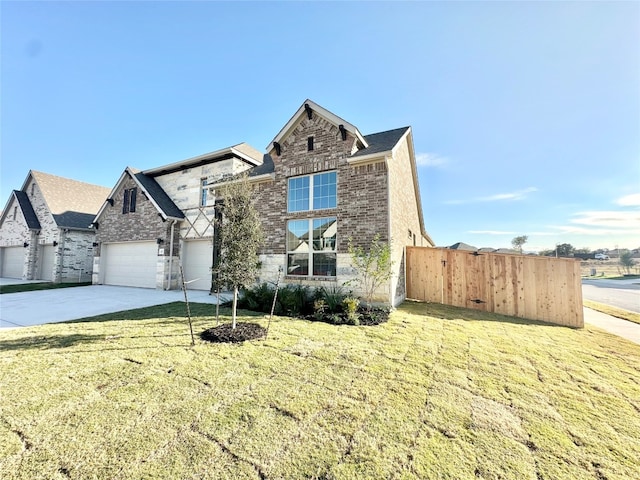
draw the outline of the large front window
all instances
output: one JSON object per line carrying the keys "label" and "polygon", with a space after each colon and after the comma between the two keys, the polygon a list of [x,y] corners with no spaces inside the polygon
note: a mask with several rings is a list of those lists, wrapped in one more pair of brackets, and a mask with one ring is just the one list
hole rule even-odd
{"label": "large front window", "polygon": [[335,208],[337,203],[336,182],[336,172],[326,172],[312,175],[290,178],[288,184],[288,211],[293,212]]}
{"label": "large front window", "polygon": [[336,276],[336,252],[337,224],[336,217],[325,217],[299,220],[292,220],[287,223],[287,274],[303,276]]}

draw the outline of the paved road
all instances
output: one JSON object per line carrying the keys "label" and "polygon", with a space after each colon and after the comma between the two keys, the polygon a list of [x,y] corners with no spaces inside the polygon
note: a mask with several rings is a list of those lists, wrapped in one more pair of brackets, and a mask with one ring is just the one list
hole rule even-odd
{"label": "paved road", "polygon": [[631,311],[640,313],[640,279],[624,280],[607,280],[603,279],[597,280],[584,279],[582,282],[583,299],[590,300],[624,309]]}

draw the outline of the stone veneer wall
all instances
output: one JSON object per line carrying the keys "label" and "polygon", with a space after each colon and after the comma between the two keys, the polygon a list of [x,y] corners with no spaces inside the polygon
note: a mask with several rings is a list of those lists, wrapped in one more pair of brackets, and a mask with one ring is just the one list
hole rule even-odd
{"label": "stone veneer wall", "polygon": [[55,271],[54,281],[59,282],[88,282],[92,281],[92,274],[94,250],[95,232],[69,230],[68,232],[63,231],[60,242],[56,248]]}
{"label": "stone veneer wall", "polygon": [[[334,283],[341,284],[354,277],[347,248],[349,236],[356,245],[367,246],[377,233],[384,242],[389,239],[389,221],[387,203],[387,171],[384,161],[353,167],[346,162],[355,149],[356,138],[347,133],[347,139],[343,141],[338,127],[325,120],[314,113],[312,119],[303,116],[290,135],[281,142],[281,155],[277,156],[274,148],[269,152],[274,162],[275,180],[262,182],[255,187],[255,203],[261,217],[265,236],[264,246],[260,256],[263,266],[259,281],[275,281],[279,267],[286,271],[286,225],[288,220],[314,217],[337,216],[337,274],[336,278],[285,276],[285,282],[319,286]],[[289,177],[312,174],[332,170],[337,170],[337,207],[333,209],[287,213],[287,186]],[[314,137],[314,151],[307,151],[307,139],[310,135]],[[387,288],[382,294],[383,301],[389,301],[389,292]]]}

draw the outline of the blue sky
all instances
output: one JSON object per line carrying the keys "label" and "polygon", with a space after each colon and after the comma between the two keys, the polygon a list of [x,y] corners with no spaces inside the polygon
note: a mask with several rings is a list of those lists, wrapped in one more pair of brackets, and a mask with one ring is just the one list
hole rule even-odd
{"label": "blue sky", "polygon": [[21,188],[29,168],[111,187],[127,165],[142,169],[163,165],[245,141],[262,151],[307,97],[369,134],[411,124],[413,129],[426,229],[441,247],[461,241],[480,247],[508,247],[515,235],[529,235],[525,251],[553,248],[557,242],[592,248],[640,248],[640,2],[392,2],[235,2],[1,2],[1,138],[0,201],[6,202],[11,190]]}

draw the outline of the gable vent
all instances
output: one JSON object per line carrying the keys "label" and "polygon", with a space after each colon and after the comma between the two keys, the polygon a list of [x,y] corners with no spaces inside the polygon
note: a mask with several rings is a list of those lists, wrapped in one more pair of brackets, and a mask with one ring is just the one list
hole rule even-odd
{"label": "gable vent", "polygon": [[312,119],[312,113],[313,111],[309,105],[310,104],[305,103],[304,106],[306,112],[308,117],[308,119]]}

